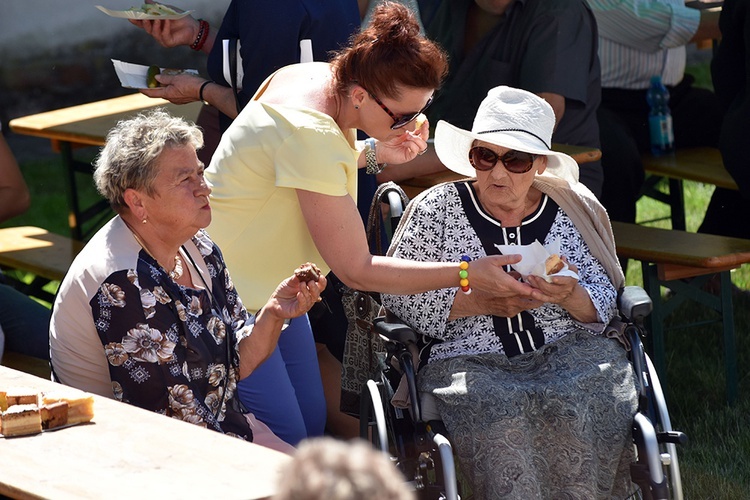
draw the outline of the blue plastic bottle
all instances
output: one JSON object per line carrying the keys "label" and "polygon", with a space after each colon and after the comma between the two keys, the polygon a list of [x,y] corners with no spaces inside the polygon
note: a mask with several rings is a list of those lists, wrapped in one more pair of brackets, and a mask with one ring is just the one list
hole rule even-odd
{"label": "blue plastic bottle", "polygon": [[651,79],[650,87],[647,92],[647,101],[650,107],[649,117],[650,139],[652,153],[656,156],[668,154],[674,152],[674,140],[672,120],[669,104],[669,92],[663,84],[659,75],[655,75]]}

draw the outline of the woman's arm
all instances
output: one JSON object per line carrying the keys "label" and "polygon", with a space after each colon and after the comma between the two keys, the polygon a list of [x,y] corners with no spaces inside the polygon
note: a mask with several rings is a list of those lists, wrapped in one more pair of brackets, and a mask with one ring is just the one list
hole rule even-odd
{"label": "woman's arm", "polygon": [[282,330],[285,320],[298,317],[306,313],[316,302],[327,283],[324,276],[320,276],[318,281],[301,282],[295,275],[281,282],[262,309],[257,314],[251,334],[241,340],[239,345],[240,365],[240,379],[244,378],[251,374],[253,370],[269,357],[275,348]]}
{"label": "woman's arm", "polygon": [[[163,98],[175,104],[185,104],[200,100],[200,88],[206,82],[205,78],[195,75],[182,74],[178,75],[157,75],[156,78],[163,86],[147,89],[140,89],[141,93],[153,98]],[[231,118],[235,118],[238,114],[235,99],[232,89],[211,81],[203,88],[203,100]]]}
{"label": "woman's arm", "polygon": [[[412,294],[438,289],[458,286],[458,262],[417,262],[389,257],[374,256],[370,254],[363,225],[355,204],[350,196],[330,196],[303,190],[297,190],[298,199],[310,233],[321,255],[340,279],[349,286],[356,289],[397,294]],[[503,266],[518,262],[521,257],[512,255],[508,256],[494,256],[476,260],[471,263],[472,274],[471,283],[472,288],[490,291],[505,290],[508,294],[530,296],[530,287],[515,280],[504,271]]]}

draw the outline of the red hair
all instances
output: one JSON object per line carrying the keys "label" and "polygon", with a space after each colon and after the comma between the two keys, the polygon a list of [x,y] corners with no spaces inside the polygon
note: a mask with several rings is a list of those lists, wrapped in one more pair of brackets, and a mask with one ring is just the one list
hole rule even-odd
{"label": "red hair", "polygon": [[336,91],[342,94],[347,94],[350,84],[359,83],[369,91],[381,97],[398,98],[397,86],[438,89],[448,71],[447,55],[437,44],[423,36],[420,32],[419,25],[413,13],[403,5],[392,2],[384,2],[374,10],[370,24],[350,39],[349,46],[335,53],[331,61],[336,81]]}

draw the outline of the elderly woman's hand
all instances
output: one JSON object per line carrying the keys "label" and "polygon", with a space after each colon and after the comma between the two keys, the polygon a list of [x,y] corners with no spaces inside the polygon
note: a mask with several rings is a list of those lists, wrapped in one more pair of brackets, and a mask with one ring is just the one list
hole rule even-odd
{"label": "elderly woman's hand", "polygon": [[496,298],[521,297],[530,298],[533,290],[531,286],[518,280],[518,275],[514,272],[506,272],[503,267],[520,262],[522,256],[514,254],[512,255],[494,255],[471,261],[468,270],[470,287],[474,290],[485,292]]}
{"label": "elderly woman's hand", "polygon": [[533,309],[540,307],[544,303],[527,297],[516,296],[506,297],[499,297],[491,293],[477,290],[473,290],[471,294],[467,295],[460,292],[456,294],[448,319],[452,320],[464,317],[482,315],[490,315],[508,318],[515,316],[523,311]]}
{"label": "elderly woman's hand", "polygon": [[282,281],[272,295],[269,301],[264,309],[269,312],[280,318],[287,319],[295,318],[304,314],[320,299],[320,295],[325,288],[327,283],[326,278],[321,275],[317,281],[311,281],[303,282],[295,275],[294,275]]}
{"label": "elderly woman's hand", "polygon": [[[579,283],[577,279],[569,276],[551,276],[551,284],[543,278],[535,276],[527,276],[527,281],[533,287],[532,298],[541,302],[558,304],[566,310],[575,320],[585,323],[592,323],[598,321],[598,314],[588,293]],[[578,268],[568,262],[569,268],[578,273]]]}
{"label": "elderly woman's hand", "polygon": [[472,289],[471,294],[457,293],[449,315],[449,321],[462,317],[480,315],[493,315],[501,317],[512,317],[523,311],[539,307],[543,303],[532,298],[533,289],[530,285],[519,281],[520,275],[514,271],[506,272],[503,267],[520,261],[520,255],[505,255],[501,256],[492,256],[472,261],[469,267],[469,282]]}

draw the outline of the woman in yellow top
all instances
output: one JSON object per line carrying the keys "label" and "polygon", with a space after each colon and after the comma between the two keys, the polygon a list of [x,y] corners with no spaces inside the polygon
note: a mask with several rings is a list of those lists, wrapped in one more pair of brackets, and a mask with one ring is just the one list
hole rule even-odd
{"label": "woman in yellow top", "polygon": [[[236,285],[249,310],[260,307],[293,262],[319,262],[324,273],[330,269],[347,285],[355,289],[402,294],[458,286],[459,262],[425,263],[371,255],[356,204],[356,176],[358,167],[375,173],[381,164],[408,162],[427,148],[428,124],[415,125],[417,116],[429,105],[447,70],[446,54],[435,44],[422,36],[416,18],[402,5],[386,2],[374,11],[371,24],[351,39],[349,46],[336,53],[330,63],[307,63],[284,67],[269,77],[223,136],[206,174],[213,190],[214,219],[208,231],[222,248]],[[289,407],[276,415],[260,414],[255,409],[264,398],[283,399],[279,379],[286,366],[290,393],[295,394],[309,435],[320,434],[325,421],[325,405],[317,364],[309,322],[303,317],[294,320],[279,341],[279,352],[239,385],[240,398],[278,434],[277,423],[289,423]],[[530,295],[532,289],[504,273],[503,265],[517,262],[518,256],[496,256],[471,262],[470,286],[497,294]],[[354,142],[357,128],[370,136],[363,150]],[[335,386],[328,402],[337,407]]]}

